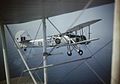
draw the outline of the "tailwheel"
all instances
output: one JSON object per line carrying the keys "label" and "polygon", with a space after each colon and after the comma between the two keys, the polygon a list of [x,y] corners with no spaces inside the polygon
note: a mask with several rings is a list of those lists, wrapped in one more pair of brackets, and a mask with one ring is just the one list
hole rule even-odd
{"label": "tailwheel", "polygon": [[72,55],[72,52],[67,52],[67,55],[70,56]]}
{"label": "tailwheel", "polygon": [[78,54],[81,55],[83,55],[83,50],[78,50]]}

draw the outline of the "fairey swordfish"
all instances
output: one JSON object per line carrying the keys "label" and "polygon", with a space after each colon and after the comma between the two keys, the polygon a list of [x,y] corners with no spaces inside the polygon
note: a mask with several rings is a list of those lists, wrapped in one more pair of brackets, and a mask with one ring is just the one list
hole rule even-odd
{"label": "fairey swordfish", "polygon": [[[77,51],[79,55],[82,55],[83,54],[83,50],[80,49],[80,45],[87,45],[93,41],[95,41],[99,39],[100,38],[91,38],[90,35],[90,25],[91,25],[99,21],[101,21],[101,19],[95,19],[97,20],[92,20],[78,25],[68,29],[66,32],[60,34],[49,36],[47,38],[47,47],[54,47],[58,48],[63,46],[67,46],[67,55],[70,56],[72,55],[73,48]],[[29,34],[27,32],[23,31],[18,31],[15,36],[15,38],[18,44],[19,48],[23,48],[25,52],[26,50],[26,48],[30,48],[43,47],[43,39],[34,39],[36,40],[31,39]],[[88,31],[87,29],[88,33],[87,36],[84,34],[83,29],[85,28],[88,27]],[[77,32],[80,31],[79,33]]]}

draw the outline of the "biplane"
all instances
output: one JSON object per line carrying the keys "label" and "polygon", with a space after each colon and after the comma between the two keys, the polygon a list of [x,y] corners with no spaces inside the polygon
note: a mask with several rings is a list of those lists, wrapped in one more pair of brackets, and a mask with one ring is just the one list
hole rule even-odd
{"label": "biplane", "polygon": [[[93,41],[100,39],[98,38],[91,38],[90,35],[91,34],[90,31],[90,26],[95,23],[101,20],[102,19],[95,19],[97,20],[92,20],[78,25],[68,29],[66,32],[55,35],[49,36],[48,35],[46,44],[47,49],[49,47],[54,47],[58,48],[63,46],[67,46],[67,55],[70,56],[72,55],[72,51],[75,49],[78,53],[79,55],[83,55],[83,51],[80,47],[80,45],[87,45]],[[39,47],[43,47],[43,39],[36,39],[34,40],[30,38],[30,36],[27,32],[23,31],[18,31],[15,36],[15,38],[20,48],[24,48],[24,51],[26,51],[26,48],[30,48],[30,47],[34,48]],[[85,28],[88,27],[88,33],[87,37],[86,35],[84,35],[83,29]]]}

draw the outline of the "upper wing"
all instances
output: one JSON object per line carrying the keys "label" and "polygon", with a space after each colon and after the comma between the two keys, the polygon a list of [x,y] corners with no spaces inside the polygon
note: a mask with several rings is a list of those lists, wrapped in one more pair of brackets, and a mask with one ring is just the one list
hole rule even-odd
{"label": "upper wing", "polygon": [[66,32],[71,32],[79,30],[87,26],[91,26],[90,25],[95,23],[103,19],[97,19],[95,20],[89,21],[78,25],[74,27],[67,30]]}

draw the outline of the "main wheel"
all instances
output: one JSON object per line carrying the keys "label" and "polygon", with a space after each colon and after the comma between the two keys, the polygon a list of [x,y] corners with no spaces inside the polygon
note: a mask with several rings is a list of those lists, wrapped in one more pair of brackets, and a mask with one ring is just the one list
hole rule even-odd
{"label": "main wheel", "polygon": [[81,50],[78,51],[79,55],[83,55],[83,51]]}
{"label": "main wheel", "polygon": [[67,52],[67,55],[70,56],[72,55],[72,52]]}

